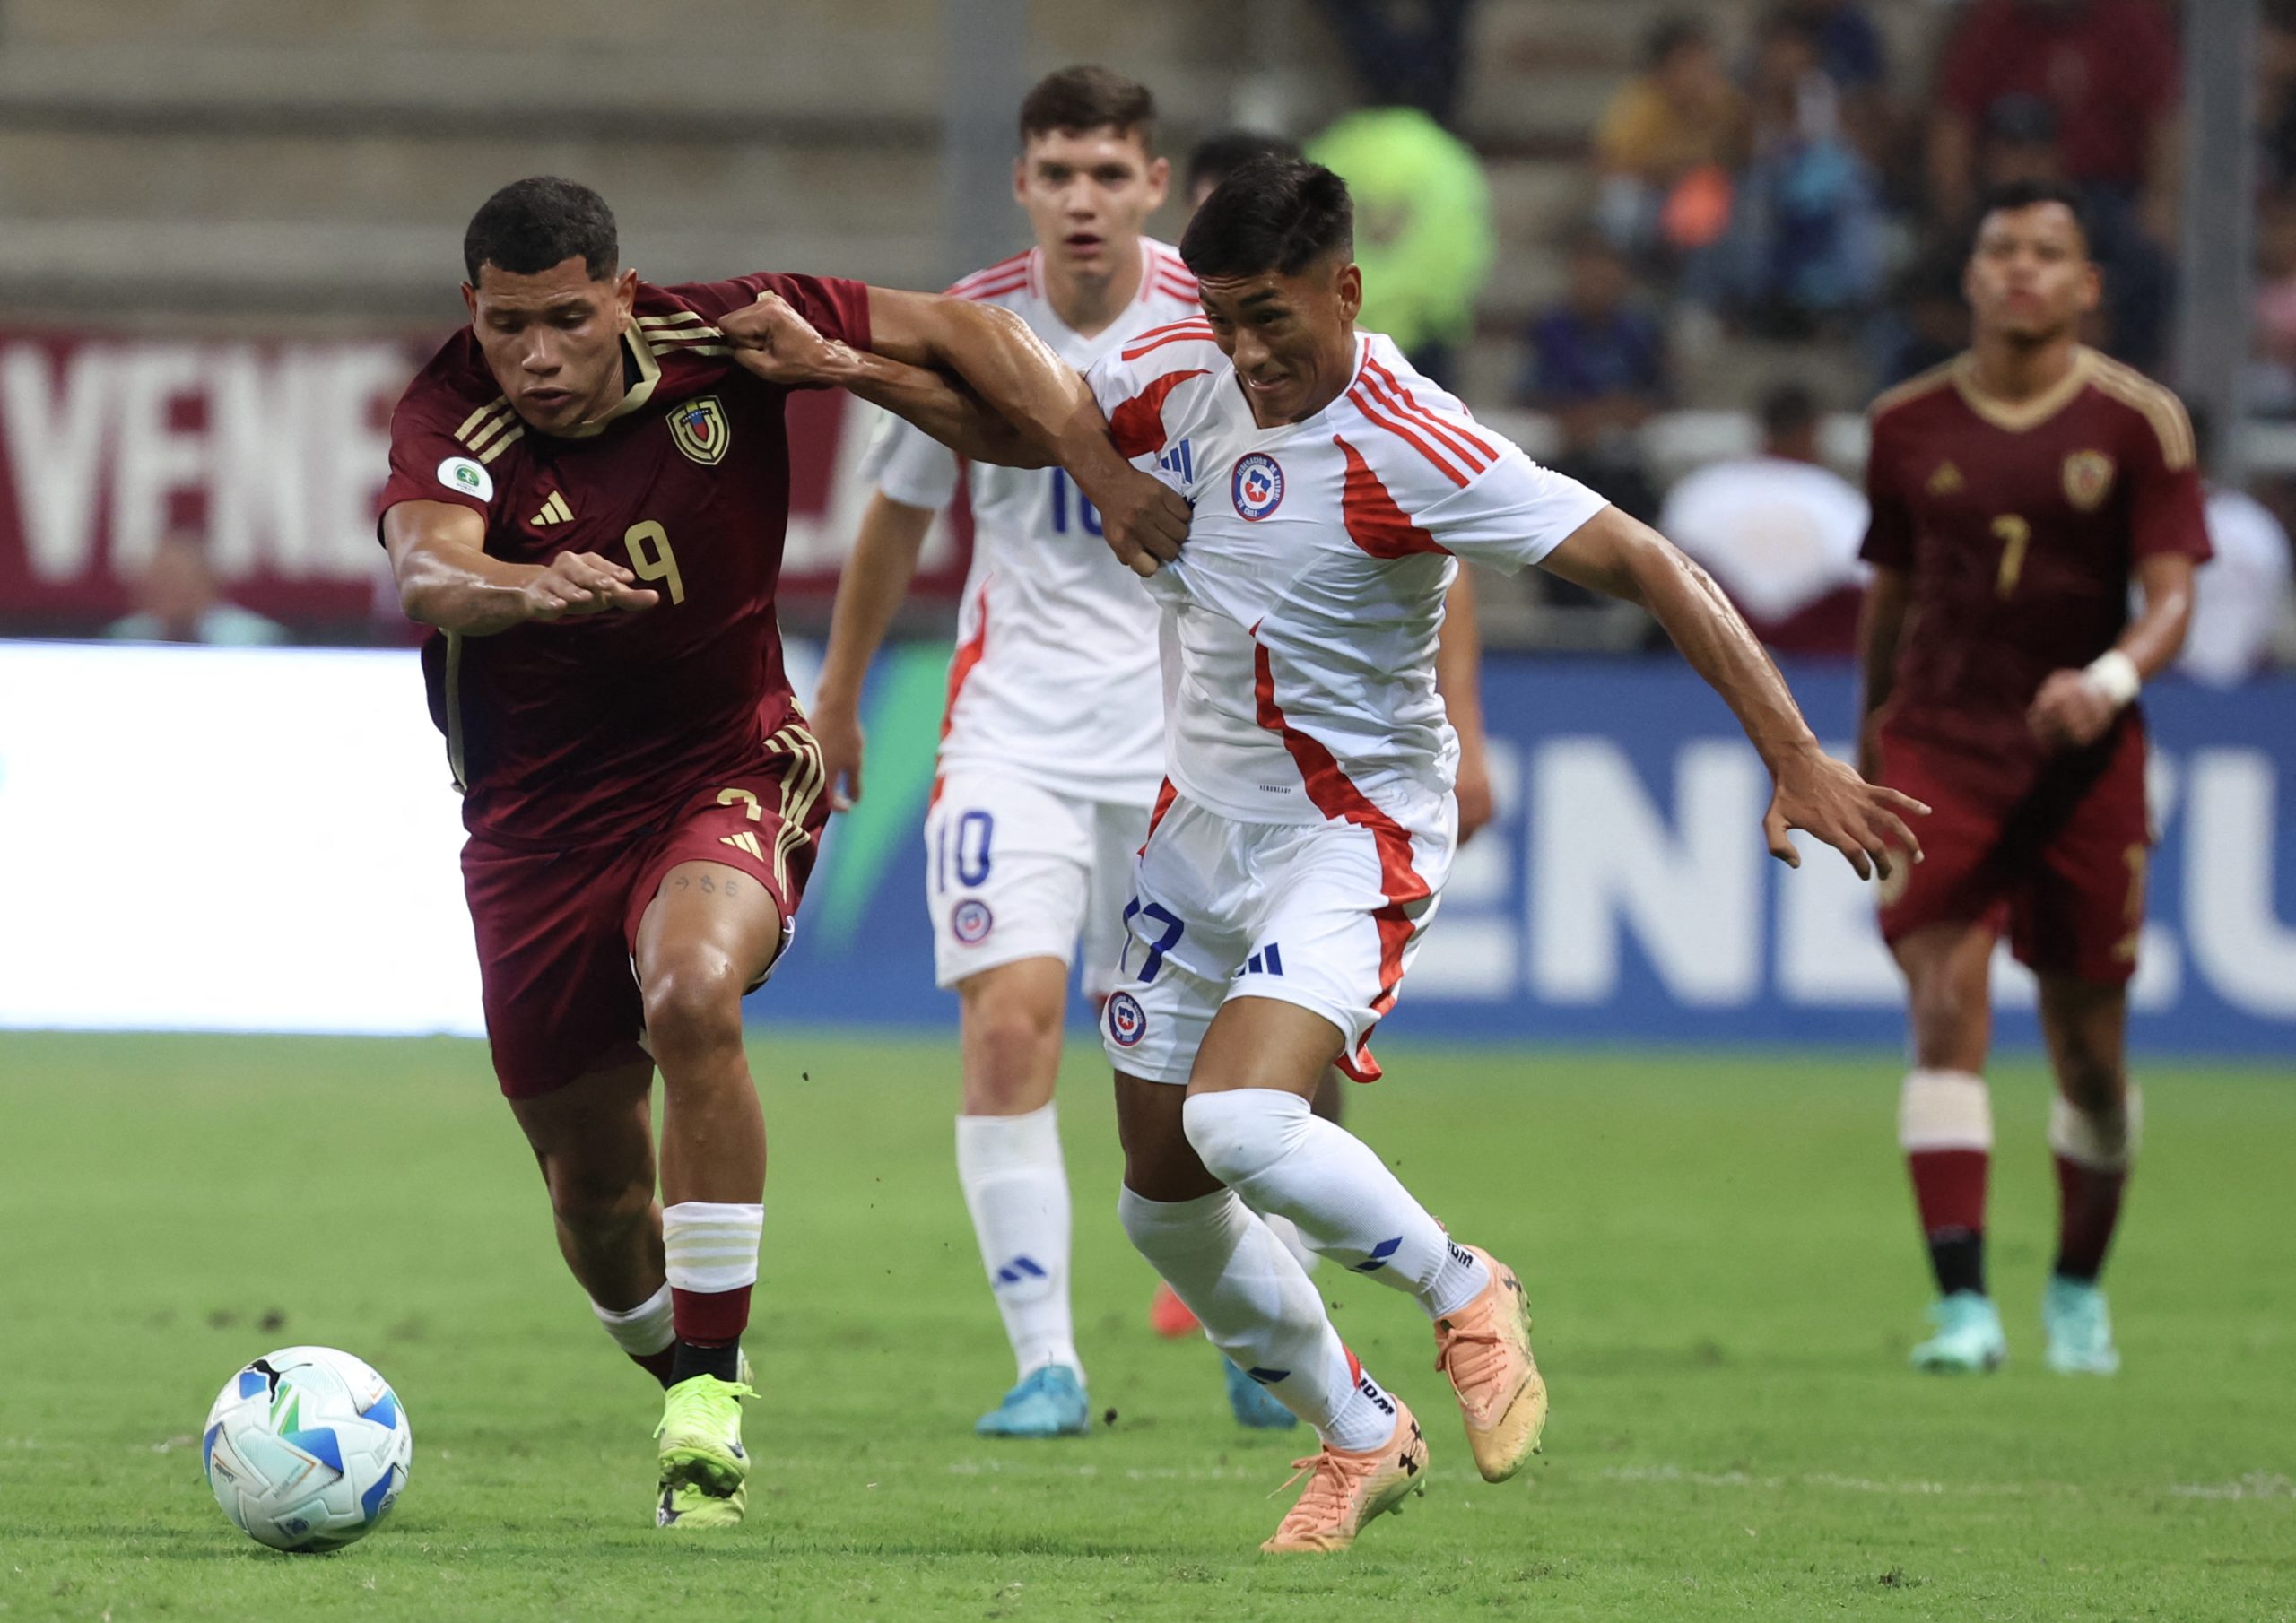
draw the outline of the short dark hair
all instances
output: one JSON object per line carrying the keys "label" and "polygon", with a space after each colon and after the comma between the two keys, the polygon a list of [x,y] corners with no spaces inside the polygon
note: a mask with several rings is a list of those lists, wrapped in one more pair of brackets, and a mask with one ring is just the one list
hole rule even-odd
{"label": "short dark hair", "polygon": [[1207,179],[1216,186],[1254,162],[1274,159],[1298,159],[1302,153],[1297,143],[1284,136],[1263,131],[1232,128],[1208,135],[1193,148],[1187,161],[1186,189],[1191,195]]}
{"label": "short dark hair", "polygon": [[1144,149],[1152,153],[1157,111],[1153,93],[1144,85],[1099,65],[1079,65],[1057,70],[1039,81],[1022,100],[1018,122],[1021,144],[1048,132],[1076,133],[1108,127],[1122,135],[1135,135]]}
{"label": "short dark hair", "polygon": [[1267,159],[1248,165],[1229,177],[1209,195],[1186,228],[1180,245],[1181,258],[1197,278],[1252,276],[1270,272],[1290,276],[1333,253],[1352,252],[1353,206],[1344,181],[1330,169],[1301,159]]}
{"label": "short dark hair", "polygon": [[515,181],[496,191],[471,218],[463,244],[467,280],[475,286],[486,264],[512,274],[535,274],[578,255],[592,280],[610,279],[619,268],[617,225],[612,210],[596,192],[578,183],[554,177],[533,177]]}
{"label": "short dark hair", "polygon": [[1785,381],[1766,390],[1758,402],[1758,416],[1765,439],[1774,440],[1808,428],[1817,422],[1821,414],[1819,402],[1812,388],[1798,381]]}
{"label": "short dark hair", "polygon": [[[1990,188],[1982,197],[1977,217],[1977,230],[1981,230],[1984,221],[1996,213],[2013,212],[2051,204],[2064,206],[2072,213],[2085,255],[2091,245],[2091,217],[2082,191],[2070,181],[2031,179],[2013,182]],[[1970,247],[1974,253],[1975,230]]]}
{"label": "short dark hair", "polygon": [[1654,70],[1661,67],[1683,48],[1692,46],[1711,46],[1713,36],[1704,22],[1692,16],[1675,15],[1662,19],[1652,27],[1645,38],[1643,54],[1646,69]]}

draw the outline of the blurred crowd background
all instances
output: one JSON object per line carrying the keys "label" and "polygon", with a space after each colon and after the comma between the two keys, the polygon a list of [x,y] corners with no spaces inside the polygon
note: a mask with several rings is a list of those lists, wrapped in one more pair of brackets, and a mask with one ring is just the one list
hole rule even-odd
{"label": "blurred crowd background", "polygon": [[[2186,393],[2210,464],[2215,545],[2187,671],[2217,684],[2296,661],[2288,525],[2295,500],[2296,412],[2296,0],[1171,0],[1123,6],[1086,0],[5,0],[0,22],[0,412],[13,518],[0,515],[0,634],[232,641],[403,641],[360,506],[380,482],[383,414],[422,352],[457,321],[458,235],[471,208],[503,179],[558,171],[596,184],[622,216],[625,259],[658,282],[776,267],[930,288],[1026,242],[1009,190],[1013,108],[1035,75],[1068,61],[1100,60],[1153,86],[1175,168],[1209,135],[1244,128],[1297,138],[1357,189],[1367,315],[1494,423],[1692,550],[1782,653],[1846,655],[1860,587],[1862,409],[1878,390],[1949,358],[1967,339],[1958,281],[1979,196],[2009,179],[2069,178],[2085,193],[2108,294],[2089,341]],[[848,524],[856,423],[838,410],[810,429],[819,476],[801,481],[787,618],[817,624]],[[1486,592],[1489,638],[1502,647],[1638,652],[1653,642],[1643,618],[1536,577]],[[2205,169],[2192,68],[2213,45],[2232,53],[2239,162]],[[2240,375],[2193,377],[2195,301],[2205,325],[2237,328]],[[2195,242],[2238,253],[2237,282],[2196,285]],[[1155,227],[1177,238],[1185,187]]]}

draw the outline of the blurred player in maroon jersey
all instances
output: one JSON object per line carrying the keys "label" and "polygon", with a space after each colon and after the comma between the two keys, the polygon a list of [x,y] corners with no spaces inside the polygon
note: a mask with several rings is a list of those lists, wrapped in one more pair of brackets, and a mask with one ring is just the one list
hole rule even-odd
{"label": "blurred player in maroon jersey", "polygon": [[[406,613],[435,628],[422,662],[471,835],[463,856],[496,1074],[542,1165],[566,1260],[615,1341],[665,1385],[657,1521],[664,1526],[738,1523],[745,1504],[740,1349],[761,1235],[766,1133],[743,1046],[741,998],[765,977],[787,939],[827,810],[822,758],[786,681],[774,607],[790,477],[782,410],[788,387],[837,384],[900,413],[971,456],[1066,468],[1124,554],[1147,537],[1168,558],[1186,531],[1185,504],[1118,457],[1090,393],[1023,325],[1001,310],[833,279],[765,274],[665,289],[621,268],[613,215],[594,191],[540,178],[507,186],[477,211],[465,239],[469,321],[413,382],[396,412],[380,527]],[[658,1202],[648,1089],[657,1065],[665,1088]]]}
{"label": "blurred player in maroon jersey", "polygon": [[[1942,1372],[1994,1368],[2006,1345],[1984,1275],[1985,1201],[1993,1124],[1983,1072],[1989,1038],[1988,964],[2001,929],[2040,981],[2040,1019],[2057,1084],[2048,1133],[2060,1193],[2059,1246],[2043,1304],[2051,1368],[2110,1374],[2119,1363],[2099,1280],[2138,1136],[2140,1096],[2125,1074],[2126,988],[2135,967],[2150,841],[2140,685],[2174,659],[2187,634],[2196,565],[2208,558],[2191,427],[2170,392],[2076,342],[2077,327],[2100,297],[2074,192],[2053,185],[2010,187],[1988,201],[1964,276],[1975,331],[1970,351],[1875,402],[1868,479],[1873,520],[1863,554],[1876,568],[1859,636],[1865,688],[1860,763],[1866,775],[1930,803],[1921,865],[1900,864],[1883,892],[1882,929],[1908,981],[1914,1066],[1904,1083],[1899,1124],[1939,1291],[1934,1336],[1913,1350],[1916,1367]],[[2142,590],[2143,612],[2129,618],[2130,581]]]}

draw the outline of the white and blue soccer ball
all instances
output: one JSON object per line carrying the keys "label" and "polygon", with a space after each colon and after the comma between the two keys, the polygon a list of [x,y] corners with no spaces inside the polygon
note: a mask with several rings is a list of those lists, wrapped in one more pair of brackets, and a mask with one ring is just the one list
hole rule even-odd
{"label": "white and blue soccer ball", "polygon": [[211,1410],[203,1435],[203,1458],[210,1488],[231,1523],[264,1545],[285,1551],[317,1552],[336,1549],[364,1537],[386,1516],[406,1482],[413,1451],[408,1419],[391,1387],[370,1365],[338,1350],[308,1346],[282,1349],[248,1364],[228,1382]]}

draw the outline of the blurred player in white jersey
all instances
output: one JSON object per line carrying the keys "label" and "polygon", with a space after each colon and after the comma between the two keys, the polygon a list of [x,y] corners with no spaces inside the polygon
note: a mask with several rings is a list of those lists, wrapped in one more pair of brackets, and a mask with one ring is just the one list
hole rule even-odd
{"label": "blurred player in white jersey", "polygon": [[1307,1104],[1328,1066],[1376,1077],[1367,1037],[1388,1008],[1439,901],[1456,839],[1455,740],[1436,689],[1433,664],[1446,590],[1462,557],[1511,569],[1537,562],[1585,586],[1645,604],[1737,715],[1777,785],[1763,826],[1773,854],[1797,863],[1787,830],[1804,828],[1844,853],[1863,876],[1919,846],[1893,809],[1923,810],[1823,754],[1774,667],[1720,591],[1663,538],[1483,429],[1449,395],[1415,374],[1389,340],[1352,328],[1361,295],[1346,187],[1321,166],[1280,160],[1239,170],[1203,204],[1182,239],[1206,317],[1142,335],[1089,370],[1119,451],[1178,489],[1194,508],[1186,546],[1149,581],[1170,625],[1167,780],[1138,862],[1119,973],[1102,1017],[1126,1160],[1120,1210],[1127,1233],[1231,1358],[1320,1435],[1305,1489],[1265,1549],[1334,1550],[1425,1481],[1428,1451],[1416,1419],[1342,1345],[1308,1276],[1260,1214],[1290,1218],[1313,1250],[1413,1297],[1429,1317],[1482,1474],[1504,1480],[1536,1446],[1547,1409],[1519,1278],[1480,1247],[1453,1242],[1375,1153]]}
{"label": "blurred player in white jersey", "polygon": [[[839,589],[814,711],[834,805],[848,807],[862,791],[859,689],[908,585],[932,517],[966,484],[976,536],[926,838],[937,980],[961,995],[963,1095],[955,1139],[961,1183],[1018,1367],[1019,1383],[977,1426],[987,1436],[1047,1436],[1085,1433],[1091,1418],[1069,1303],[1070,1202],[1053,1101],[1071,963],[1082,934],[1086,962],[1102,974],[1114,962],[1126,884],[1162,772],[1157,610],[1102,542],[1100,518],[1058,469],[961,468],[946,447],[897,422],[872,453],[873,494]],[[1013,195],[1031,219],[1036,247],[957,282],[952,294],[1011,309],[1079,369],[1138,334],[1197,313],[1194,284],[1173,250],[1142,230],[1168,191],[1169,164],[1153,152],[1154,101],[1147,88],[1098,67],[1075,66],[1048,75],[1022,101]],[[1260,1419],[1289,1418],[1250,1390]]]}

